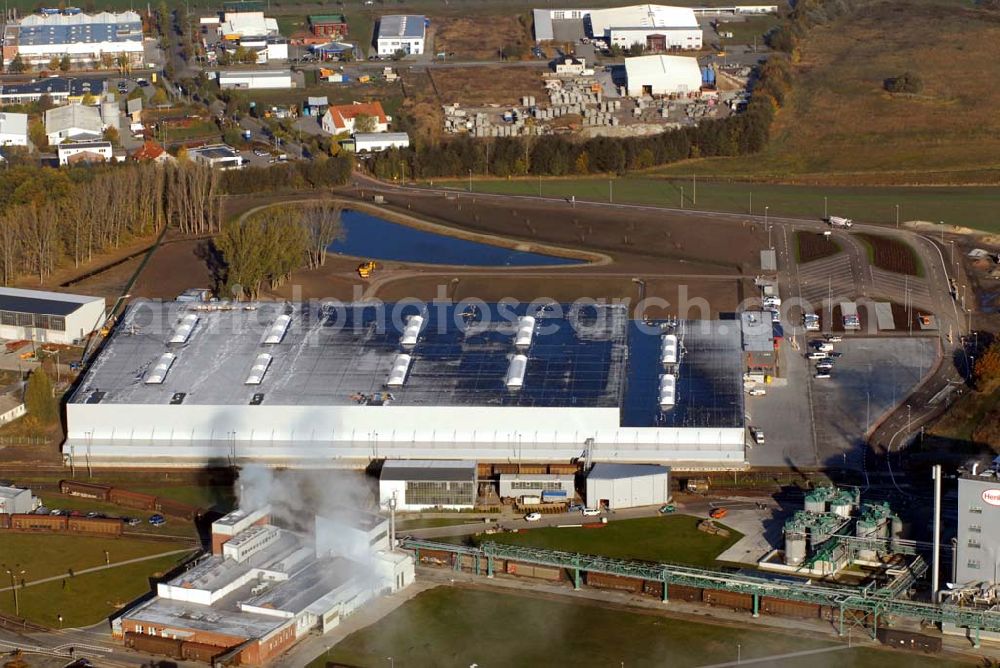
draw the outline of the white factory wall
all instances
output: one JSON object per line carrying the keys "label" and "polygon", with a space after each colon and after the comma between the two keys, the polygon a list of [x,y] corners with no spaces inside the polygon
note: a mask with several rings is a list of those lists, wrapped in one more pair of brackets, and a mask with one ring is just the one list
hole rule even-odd
{"label": "white factory wall", "polygon": [[588,507],[596,508],[602,500],[607,500],[609,509],[617,509],[664,504],[669,499],[669,475],[665,471],[663,474],[639,476],[615,479],[587,479],[587,492],[586,499]]}
{"label": "white factory wall", "polygon": [[[670,463],[677,461],[742,465],[744,461],[744,428],[618,428],[619,409],[613,408],[432,407],[426,406],[238,406],[166,405],[171,390],[164,390],[164,404],[120,405],[71,403],[67,405],[68,437],[62,452],[79,459],[86,457],[109,465],[145,462],[166,466],[188,466],[237,460],[289,466],[353,466],[372,459],[391,458],[462,459],[544,461],[570,460],[582,456],[586,439],[594,438],[594,461]],[[387,428],[389,417],[396,428]],[[557,429],[534,426],[559,425]]]}
{"label": "white factory wall", "polygon": [[235,74],[220,74],[218,78],[218,83],[221,89],[279,89],[292,88],[292,77],[290,73],[282,76],[257,76],[252,72]]}
{"label": "white factory wall", "polygon": [[379,504],[384,508],[388,508],[389,502],[395,493],[397,501],[397,510],[402,511],[418,511],[433,508],[441,508],[455,510],[474,508],[473,504],[453,504],[441,505],[410,503],[406,503],[406,481],[390,480],[379,482]]}
{"label": "white factory wall", "polygon": [[53,343],[70,345],[82,339],[92,332],[104,325],[106,318],[104,299],[98,299],[94,301],[82,304],[73,312],[65,317],[65,331],[17,326],[0,326],[0,339],[15,340],[33,340],[38,343]]}
{"label": "white factory wall", "polygon": [[0,513],[5,514],[20,514],[33,512],[33,499],[31,489],[24,489],[19,490],[10,497],[0,497]]}
{"label": "white factory wall", "polygon": [[377,39],[377,48],[379,56],[393,56],[398,50],[402,50],[411,55],[418,55],[424,53],[424,37],[412,38],[393,36],[394,37],[380,38]]}
{"label": "white factory wall", "polygon": [[697,50],[702,48],[703,34],[701,29],[673,29],[669,30],[643,27],[641,28],[612,28],[609,35],[611,44],[626,48],[630,47],[635,44],[646,46],[648,36],[653,35],[665,35],[667,49]]}

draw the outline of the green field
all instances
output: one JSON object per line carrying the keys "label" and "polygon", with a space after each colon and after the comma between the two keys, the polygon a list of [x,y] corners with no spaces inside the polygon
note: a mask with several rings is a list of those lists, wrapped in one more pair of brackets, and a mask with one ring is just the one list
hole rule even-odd
{"label": "green field", "polygon": [[788,668],[815,668],[834,665],[840,668],[882,668],[888,665],[905,665],[909,668],[925,668],[963,665],[912,654],[865,648],[846,648],[844,644],[776,632],[752,625],[749,616],[741,626],[718,626],[612,608],[595,601],[571,602],[475,590],[439,587],[420,594],[372,626],[354,633],[308,665],[312,668],[325,668],[330,661],[353,666],[389,666],[388,656],[398,668],[453,666],[539,666],[557,664],[571,666],[687,667],[774,656],[799,651],[829,648],[831,652],[755,664]]}
{"label": "green field", "polygon": [[601,529],[548,527],[517,532],[478,536],[484,541],[604,556],[613,558],[676,563],[707,567],[714,565],[717,556],[739,540],[743,535],[733,530],[728,538],[711,535],[696,530],[700,518],[684,515],[611,521]]}
{"label": "green field", "polygon": [[[538,195],[540,189],[543,196],[607,202],[639,204],[680,208],[683,188],[683,208],[695,210],[749,213],[763,215],[766,207],[770,215],[823,218],[825,197],[827,213],[852,218],[860,222],[895,225],[897,203],[901,221],[924,220],[1000,232],[1000,217],[997,213],[997,203],[1000,199],[1000,187],[834,187],[767,184],[697,179],[666,179],[644,176],[620,178],[521,179],[513,180],[473,178],[472,191],[522,195]],[[468,180],[433,181],[435,186],[448,186],[468,190]],[[696,187],[697,202],[692,202],[692,191]]]}
{"label": "green field", "polygon": [[397,528],[401,530],[444,527],[478,523],[483,524],[483,520],[477,517],[468,517],[466,518],[415,518],[398,520],[396,524]]}
{"label": "green field", "polygon": [[[65,584],[60,580],[18,590],[21,617],[55,628],[59,627],[58,616],[62,614],[64,627],[88,626],[103,621],[114,612],[150,590],[150,577],[167,573],[186,556],[178,554],[65,579]],[[0,611],[13,615],[15,610],[12,591],[0,592]]]}
{"label": "green field", "polygon": [[[1000,38],[1000,25],[994,12],[976,8],[972,0],[908,0],[902,13],[898,2],[883,0],[863,3],[864,9],[809,31],[796,58],[796,75],[788,102],[777,114],[769,145],[758,155],[729,158],[715,158],[666,166],[658,172],[678,177],[694,172],[732,178],[754,178],[776,182],[888,185],[943,184],[1000,184],[1000,118],[995,111],[1000,100],[1000,86],[978,91],[977,81],[995,80],[1000,72],[1000,60],[994,57]],[[883,80],[910,71],[924,83],[918,95],[891,95],[883,89]]]}
{"label": "green field", "polygon": [[[64,534],[31,534],[4,532],[0,538],[0,563],[8,568],[28,571],[23,577],[27,582],[65,574],[72,568],[76,571],[105,564],[105,549],[111,562],[115,563],[181,549],[189,545],[189,541],[153,541],[130,538],[110,538]],[[0,574],[0,586],[9,586],[9,580],[5,574]]]}

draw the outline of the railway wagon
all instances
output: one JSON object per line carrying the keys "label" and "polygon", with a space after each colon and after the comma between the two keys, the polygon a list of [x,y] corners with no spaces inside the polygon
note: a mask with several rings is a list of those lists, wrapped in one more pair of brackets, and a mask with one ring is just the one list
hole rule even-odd
{"label": "railway wagon", "polygon": [[161,497],[155,497],[155,509],[164,514],[185,519],[194,519],[201,514],[201,509],[189,505],[184,503]]}
{"label": "railway wagon", "polygon": [[109,498],[111,487],[94,483],[79,482],[77,481],[64,479],[59,482],[59,490],[61,494],[105,501]]}
{"label": "railway wagon", "polygon": [[820,605],[806,602],[769,597],[766,596],[761,598],[761,611],[767,614],[773,615],[806,619],[817,619],[822,617],[822,608]]}
{"label": "railway wagon", "polygon": [[518,562],[508,561],[505,570],[508,574],[541,579],[552,581],[558,581],[564,579],[564,575],[561,568],[556,567],[542,566],[522,563]]}
{"label": "railway wagon", "polygon": [[911,650],[917,650],[927,653],[937,653],[941,651],[942,645],[942,639],[938,637],[925,635],[921,633],[889,628],[879,628],[877,632],[877,638],[883,645]]}
{"label": "railway wagon", "polygon": [[108,500],[114,504],[126,507],[149,511],[156,510],[157,498],[152,495],[115,488],[111,488]]}
{"label": "railway wagon", "polygon": [[702,600],[709,605],[726,607],[736,610],[753,610],[753,596],[749,594],[719,590],[704,589]]}
{"label": "railway wagon", "polygon": [[3,513],[5,514],[0,514],[0,529],[9,529],[11,526],[11,518],[10,514]]}
{"label": "railway wagon", "polygon": [[68,524],[68,518],[64,516],[38,515],[32,514],[12,514],[10,522],[10,528],[14,530],[25,531],[52,532],[65,531]]}
{"label": "railway wagon", "polygon": [[634,578],[593,572],[587,572],[585,580],[587,585],[596,588],[611,589],[639,593],[643,588],[643,580]]}
{"label": "railway wagon", "polygon": [[69,532],[93,534],[118,537],[122,535],[123,529],[123,524],[119,519],[101,518],[91,518],[69,517],[67,528]]}

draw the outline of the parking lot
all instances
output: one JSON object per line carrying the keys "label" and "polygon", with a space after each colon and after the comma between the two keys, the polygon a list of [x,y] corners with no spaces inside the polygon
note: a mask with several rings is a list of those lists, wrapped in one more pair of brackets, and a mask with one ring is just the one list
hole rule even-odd
{"label": "parking lot", "polygon": [[749,424],[764,430],[766,443],[749,450],[749,462],[755,466],[798,466],[837,465],[860,469],[864,464],[861,446],[865,434],[883,415],[905,397],[934,364],[937,356],[938,340],[933,337],[900,337],[872,338],[846,337],[844,341],[833,345],[841,353],[828,379],[815,379],[814,362],[805,359],[805,351],[796,351],[786,342],[782,345],[783,365],[787,380],[782,379],[768,387],[766,397],[747,397]]}

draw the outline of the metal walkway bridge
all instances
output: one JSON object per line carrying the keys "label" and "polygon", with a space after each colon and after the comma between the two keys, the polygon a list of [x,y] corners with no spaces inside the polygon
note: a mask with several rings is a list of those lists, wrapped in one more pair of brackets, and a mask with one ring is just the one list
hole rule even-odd
{"label": "metal walkway bridge", "polygon": [[[421,549],[453,554],[452,569],[461,570],[464,557],[470,557],[475,574],[493,575],[496,560],[508,560],[528,564],[556,567],[572,573],[574,588],[580,589],[582,574],[589,572],[663,583],[662,601],[668,602],[668,588],[670,584],[752,595],[754,617],[758,616],[761,596],[827,606],[838,612],[839,634],[845,635],[846,625],[864,625],[867,618],[871,623],[871,636],[875,637],[880,619],[891,615],[928,623],[949,623],[970,629],[977,648],[981,631],[1000,632],[1000,611],[967,608],[951,605],[922,603],[898,598],[927,571],[927,564],[918,555],[905,570],[883,588],[872,583],[862,587],[822,584],[790,578],[784,579],[710,570],[674,564],[623,560],[590,555],[487,542],[476,547],[408,538],[399,541],[402,548],[414,551],[418,563]],[[868,543],[877,543],[877,539],[861,539]]]}

